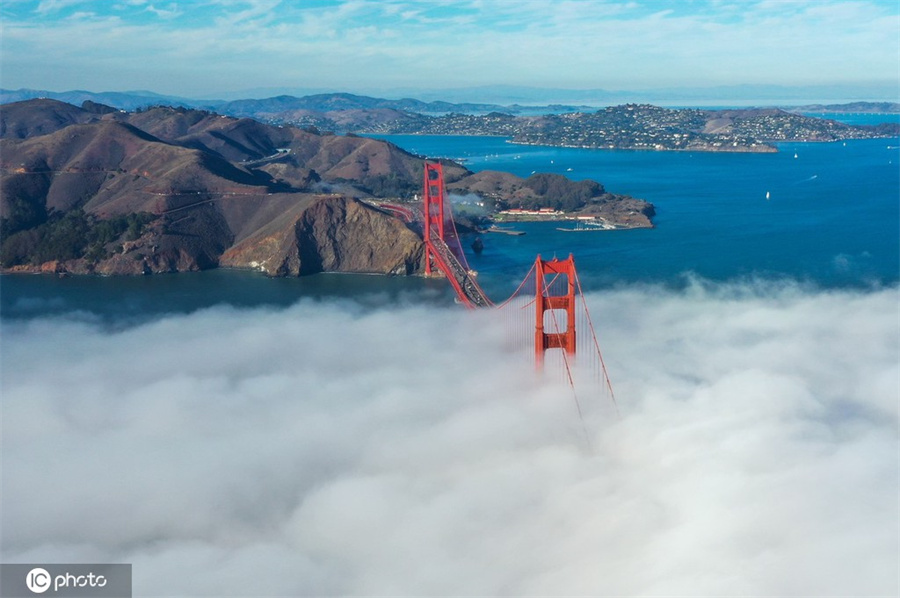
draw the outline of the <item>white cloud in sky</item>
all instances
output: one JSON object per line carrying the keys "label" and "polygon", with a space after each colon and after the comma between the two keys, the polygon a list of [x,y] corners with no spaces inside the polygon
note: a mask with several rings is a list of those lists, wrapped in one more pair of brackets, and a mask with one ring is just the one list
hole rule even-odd
{"label": "white cloud in sky", "polygon": [[897,288],[869,292],[809,291],[790,285],[697,285],[679,293],[639,286],[593,294],[589,300],[618,398],[619,417],[605,397],[581,392],[590,451],[566,386],[535,382],[527,355],[510,351],[496,314],[417,305],[365,310],[350,302],[302,302],[288,309],[211,309],[119,330],[106,330],[86,317],[3,322],[2,555],[5,562],[133,562],[136,595],[707,595],[895,595],[898,591],[898,400],[900,373]]}
{"label": "white cloud in sky", "polygon": [[83,0],[41,0],[38,4],[35,10],[38,14],[43,14],[55,12],[68,7],[83,4]]}
{"label": "white cloud in sky", "polygon": [[177,4],[172,3],[164,7],[157,7],[153,4],[149,4],[146,8],[147,11],[152,13],[161,18],[166,19],[173,19],[183,15],[185,13],[178,8]]}
{"label": "white cloud in sky", "polygon": [[[187,95],[261,86],[333,87],[351,90],[419,85],[427,75],[430,87],[455,87],[499,83],[551,87],[619,89],[720,84],[819,84],[897,81],[900,17],[896,4],[875,1],[698,3],[668,2],[425,2],[352,0],[311,4],[276,1],[144,4],[125,11],[121,3],[46,1],[29,10],[20,9],[4,17],[4,86],[116,89],[145,87],[148,79],[160,86],[159,91]],[[66,9],[124,18],[100,30],[67,18]]]}

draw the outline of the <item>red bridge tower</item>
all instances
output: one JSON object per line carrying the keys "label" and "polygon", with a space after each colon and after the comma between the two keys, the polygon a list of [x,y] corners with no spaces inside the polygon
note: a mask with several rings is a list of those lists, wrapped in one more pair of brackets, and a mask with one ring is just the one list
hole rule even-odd
{"label": "red bridge tower", "polygon": [[434,249],[432,235],[436,234],[437,238],[443,242],[445,238],[444,231],[445,216],[444,211],[444,183],[441,163],[432,163],[425,161],[424,207],[424,220],[423,233],[426,251],[425,260],[425,276],[432,275],[432,261],[439,258]]}
{"label": "red bridge tower", "polygon": [[[571,253],[567,259],[561,261],[555,258],[550,261],[545,261],[538,254],[535,264],[536,291],[535,300],[535,362],[538,369],[543,367],[544,355],[547,350],[555,348],[563,349],[570,357],[576,355],[575,302],[576,283],[574,259]],[[549,325],[553,332],[545,332],[545,314],[550,311]],[[565,310],[565,321],[561,322],[562,314],[557,312]],[[548,284],[547,275],[554,275]],[[560,276],[566,276],[564,281],[558,281]],[[565,294],[558,293],[564,286]]]}

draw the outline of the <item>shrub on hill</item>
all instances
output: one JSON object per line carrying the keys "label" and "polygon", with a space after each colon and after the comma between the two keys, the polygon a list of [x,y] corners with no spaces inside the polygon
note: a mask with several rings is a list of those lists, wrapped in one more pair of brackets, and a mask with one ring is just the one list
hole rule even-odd
{"label": "shrub on hill", "polygon": [[525,180],[524,186],[535,192],[539,196],[532,199],[524,199],[520,202],[520,206],[529,208],[550,207],[567,212],[576,210],[585,206],[594,198],[602,195],[605,191],[601,184],[591,180],[573,181],[556,174],[542,173],[532,175]]}
{"label": "shrub on hill", "polygon": [[43,223],[35,227],[14,233],[4,238],[0,247],[0,265],[8,267],[29,262],[35,265],[54,260],[65,261],[84,257],[92,263],[107,257],[106,245],[118,240],[127,241],[136,239],[143,233],[144,227],[157,216],[143,212],[101,220],[78,209],[64,214],[54,213]]}

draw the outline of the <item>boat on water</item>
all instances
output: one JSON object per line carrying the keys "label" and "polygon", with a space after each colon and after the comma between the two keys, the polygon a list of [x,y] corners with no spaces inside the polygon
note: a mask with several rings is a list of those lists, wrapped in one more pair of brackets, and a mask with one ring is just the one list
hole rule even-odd
{"label": "boat on water", "polygon": [[577,220],[574,227],[557,227],[556,230],[567,232],[575,232],[598,231],[613,230],[617,227],[601,220]]}
{"label": "boat on water", "polygon": [[500,228],[496,226],[492,226],[487,229],[483,232],[493,233],[497,233],[510,235],[517,236],[525,235],[525,232],[511,229]]}

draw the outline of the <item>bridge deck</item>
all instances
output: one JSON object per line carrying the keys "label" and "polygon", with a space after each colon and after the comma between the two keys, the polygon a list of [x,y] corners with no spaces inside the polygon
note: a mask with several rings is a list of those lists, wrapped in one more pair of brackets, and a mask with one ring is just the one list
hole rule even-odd
{"label": "bridge deck", "polygon": [[493,305],[484,292],[477,283],[470,271],[465,268],[453,253],[448,245],[437,237],[434,237],[428,241],[433,250],[433,254],[436,258],[436,265],[450,281],[460,300],[469,307],[487,307]]}

